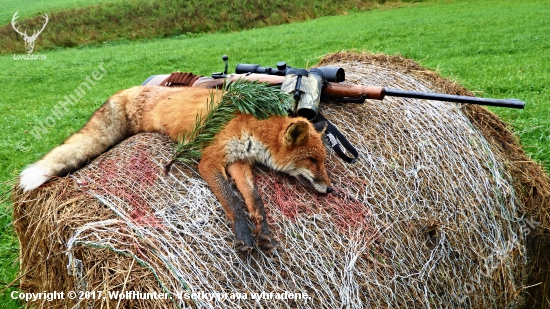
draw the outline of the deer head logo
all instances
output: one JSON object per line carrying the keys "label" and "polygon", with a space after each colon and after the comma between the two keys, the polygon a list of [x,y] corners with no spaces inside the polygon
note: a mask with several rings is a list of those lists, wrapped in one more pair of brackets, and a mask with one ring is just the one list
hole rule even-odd
{"label": "deer head logo", "polygon": [[27,35],[27,32],[21,32],[18,27],[20,26],[16,27],[16,21],[18,12],[17,10],[13,16],[11,24],[13,28],[18,34],[22,36],[22,37],[25,42],[25,46],[28,54],[32,53],[34,48],[35,42],[40,33],[44,30],[48,22],[49,18],[47,14],[44,14],[43,18],[44,16],[45,21],[42,28],[38,31],[34,30],[32,35],[31,36]]}

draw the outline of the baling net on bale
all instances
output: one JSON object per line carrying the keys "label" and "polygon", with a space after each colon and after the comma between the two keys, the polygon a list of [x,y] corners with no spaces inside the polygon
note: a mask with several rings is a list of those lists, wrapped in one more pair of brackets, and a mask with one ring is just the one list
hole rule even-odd
{"label": "baling net on bale", "polygon": [[[77,299],[32,302],[35,307],[88,308],[290,308],[518,308],[529,302],[529,278],[531,274],[526,253],[526,235],[548,229],[549,182],[541,168],[527,159],[511,135],[491,112],[475,107],[462,108],[452,103],[388,97],[383,101],[368,101],[364,104],[323,102],[320,109],[358,149],[360,156],[355,164],[346,164],[328,149],[327,167],[335,192],[325,196],[315,194],[285,175],[259,168],[255,170],[255,182],[264,201],[269,223],[278,245],[270,254],[257,250],[250,255],[238,255],[233,248],[234,236],[222,208],[198,173],[196,165],[175,164],[167,175],[163,167],[172,157],[174,145],[163,135],[149,133],[132,136],[69,177],[57,179],[29,193],[16,192],[14,196],[14,225],[21,243],[21,289],[25,291],[77,291]],[[427,92],[463,93],[464,89],[402,58],[367,54],[338,53],[326,57],[320,65],[332,64],[345,68],[348,82]],[[170,299],[151,299],[155,293],[168,295]],[[536,226],[526,231],[525,216]]]}

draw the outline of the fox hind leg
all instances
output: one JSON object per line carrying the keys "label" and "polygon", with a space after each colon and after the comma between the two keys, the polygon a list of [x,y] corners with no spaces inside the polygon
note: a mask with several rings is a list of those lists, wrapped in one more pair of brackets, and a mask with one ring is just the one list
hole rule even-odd
{"label": "fox hind leg", "polygon": [[231,164],[227,167],[227,171],[234,180],[237,187],[244,199],[250,216],[256,227],[255,232],[257,239],[258,246],[263,250],[268,251],[274,248],[274,243],[270,236],[270,232],[263,203],[261,198],[255,187],[253,179],[252,169],[251,165],[242,161],[238,161]]}

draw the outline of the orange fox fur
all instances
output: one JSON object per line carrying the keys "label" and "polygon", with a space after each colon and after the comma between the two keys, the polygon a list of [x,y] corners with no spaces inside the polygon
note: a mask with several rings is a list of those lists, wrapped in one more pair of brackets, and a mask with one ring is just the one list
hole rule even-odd
{"label": "orange fox fur", "polygon": [[[253,247],[252,235],[248,227],[244,210],[245,205],[256,226],[256,234],[260,248],[268,250],[273,247],[262,201],[253,183],[252,168],[253,164],[262,164],[272,169],[286,173],[295,177],[303,184],[323,194],[331,192],[330,182],[324,167],[325,149],[321,137],[327,123],[312,125],[304,118],[294,118],[274,116],[264,120],[259,120],[249,115],[239,114],[222,129],[211,144],[205,148],[199,166],[199,172],[219,200],[232,223],[236,238],[236,249],[248,253]],[[153,86],[140,86],[118,92],[107,100],[92,116],[82,129],[68,138],[63,144],[55,148],[38,161],[25,169],[21,174],[19,185],[25,191],[33,190],[54,176],[62,176],[83,166],[90,160],[129,136],[142,132],[157,132],[166,134],[175,140],[194,127],[197,114],[205,114],[211,90],[198,88],[172,88]],[[241,200],[234,191],[229,181],[229,176],[233,179],[238,190],[244,198],[245,204],[241,205]]]}

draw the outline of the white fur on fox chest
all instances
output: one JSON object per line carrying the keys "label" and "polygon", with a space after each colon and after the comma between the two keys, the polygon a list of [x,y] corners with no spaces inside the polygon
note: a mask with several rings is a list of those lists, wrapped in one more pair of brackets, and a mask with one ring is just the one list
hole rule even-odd
{"label": "white fur on fox chest", "polygon": [[252,163],[260,163],[272,168],[274,167],[273,160],[269,151],[265,145],[258,140],[252,136],[248,135],[244,135],[239,138],[230,139],[227,143],[225,148],[226,150],[227,161],[229,164],[234,162],[240,160],[248,161]]}

